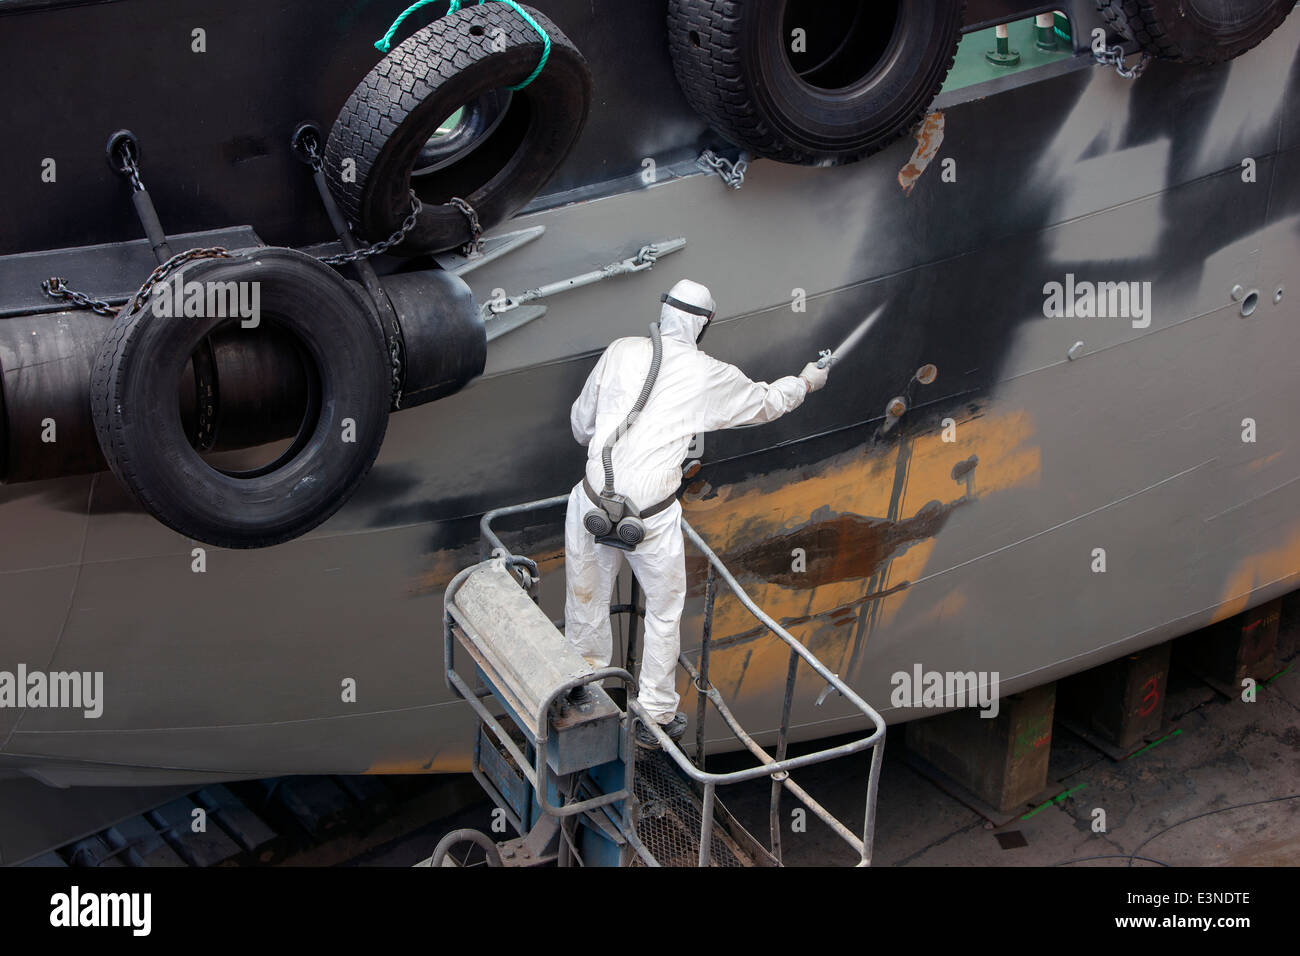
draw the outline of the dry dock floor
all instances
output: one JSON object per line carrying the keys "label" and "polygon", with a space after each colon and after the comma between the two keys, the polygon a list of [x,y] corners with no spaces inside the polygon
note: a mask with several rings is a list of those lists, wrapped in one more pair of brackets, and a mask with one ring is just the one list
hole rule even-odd
{"label": "dry dock floor", "polygon": [[[1226,699],[1176,666],[1171,670],[1164,736],[1154,746],[1116,763],[1056,723],[1049,769],[1049,788],[1066,797],[1041,804],[997,829],[913,770],[902,758],[900,744],[887,747],[880,792],[874,865],[929,866],[1128,866],[1131,853],[1159,862],[1133,860],[1132,866],[1300,865],[1300,658],[1294,658],[1269,684],[1259,686],[1255,703]],[[851,864],[854,854],[820,822],[812,821],[804,834],[782,833],[787,865]],[[830,765],[804,774],[801,783],[843,820],[860,819],[861,787],[844,785],[855,775]],[[765,833],[769,787],[762,785],[731,796],[726,805],[757,833]],[[1094,832],[1095,810],[1104,810],[1105,832]],[[857,779],[865,779],[865,761],[855,757],[840,762],[859,761]]]}

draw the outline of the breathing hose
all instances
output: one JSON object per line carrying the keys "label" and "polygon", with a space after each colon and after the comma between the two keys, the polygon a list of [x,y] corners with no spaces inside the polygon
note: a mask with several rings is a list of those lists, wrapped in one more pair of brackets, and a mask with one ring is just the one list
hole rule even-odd
{"label": "breathing hose", "polygon": [[615,431],[602,449],[602,462],[605,478],[604,495],[614,495],[612,456],[613,447],[626,431],[632,426],[647,402],[658,375],[662,358],[662,342],[659,322],[650,323],[650,335],[652,343],[652,355],[648,375],[637,399],[625,419]]}

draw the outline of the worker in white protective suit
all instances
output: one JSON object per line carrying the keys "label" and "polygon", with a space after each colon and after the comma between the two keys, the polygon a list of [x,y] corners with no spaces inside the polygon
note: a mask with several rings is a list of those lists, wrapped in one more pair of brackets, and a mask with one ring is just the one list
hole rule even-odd
{"label": "worker in white protective suit", "polygon": [[[674,681],[680,641],[680,621],[687,589],[680,502],[675,498],[682,478],[682,465],[694,436],[729,427],[770,422],[800,406],[810,392],[823,388],[829,371],[809,362],[798,376],[783,377],[770,384],[752,381],[738,368],[707,355],[696,347],[716,309],[707,287],[684,279],[663,296],[659,325],[662,353],[658,373],[643,410],[623,427],[646,382],[652,361],[652,337],[618,338],[605,349],[571,408],[571,427],[576,441],[589,447],[585,476],[570,492],[566,520],[566,637],[594,668],[608,666],[613,646],[609,607],[614,582],[625,554],[645,595],[644,640],[638,700],[671,738],[679,739],[686,727]],[[612,440],[613,489],[639,510],[645,533],[631,552],[599,543],[583,520],[601,505],[598,497],[607,482],[601,453]],[[653,733],[638,725],[637,742],[643,746],[658,747]]]}

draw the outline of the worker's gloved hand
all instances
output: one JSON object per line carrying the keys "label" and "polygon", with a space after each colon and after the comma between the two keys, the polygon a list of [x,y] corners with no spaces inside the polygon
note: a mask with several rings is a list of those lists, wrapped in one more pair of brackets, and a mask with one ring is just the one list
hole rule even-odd
{"label": "worker's gloved hand", "polygon": [[815,362],[809,362],[798,376],[807,383],[809,392],[814,392],[822,388],[826,384],[828,376],[829,368],[819,368]]}

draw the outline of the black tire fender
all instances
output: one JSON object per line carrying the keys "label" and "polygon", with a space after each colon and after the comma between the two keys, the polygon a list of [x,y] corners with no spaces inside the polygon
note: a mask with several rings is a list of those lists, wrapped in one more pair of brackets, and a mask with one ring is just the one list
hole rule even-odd
{"label": "black tire fender", "polygon": [[270,322],[296,339],[309,372],[311,396],[297,436],[276,462],[241,474],[223,472],[205,462],[186,437],[177,398],[183,369],[192,353],[217,328],[238,323],[238,318],[159,316],[150,299],[117,316],[95,360],[91,383],[91,409],[98,442],[113,473],[144,509],[170,528],[197,541],[228,548],[266,547],[295,538],[318,526],[346,502],[368,472],[383,442],[389,410],[392,367],[374,306],[333,270],[304,253],[282,247],[233,251],[229,258],[195,259],[181,265],[166,282],[257,282],[261,322]]}
{"label": "black tire fender", "polygon": [[1279,26],[1294,8],[1294,0],[1098,0],[1098,6],[1108,24],[1117,32],[1138,44],[1143,51],[1163,58],[1186,63],[1213,64],[1235,58],[1259,44]]}
{"label": "black tire fender", "polygon": [[472,237],[468,217],[448,200],[456,196],[471,204],[484,231],[507,219],[533,198],[569,153],[585,124],[591,100],[591,75],[581,53],[546,16],[525,7],[551,39],[551,51],[542,71],[525,88],[511,93],[498,122],[453,159],[425,175],[412,177],[422,148],[455,110],[523,81],[536,69],[544,49],[541,37],[519,14],[504,4],[490,3],[461,10],[427,25],[387,54],[355,88],[333,125],[325,147],[325,172],[330,189],[347,217],[368,241],[380,241],[397,230],[410,211],[409,189],[413,188],[424,205],[413,229],[394,251],[405,255],[444,250],[466,243]]}
{"label": "black tire fender", "polygon": [[668,0],[669,48],[679,85],[693,108],[722,136],[756,156],[802,165],[838,165],[853,162],[881,149],[914,127],[939,91],[956,55],[965,0],[886,0],[846,4],[789,4],[780,0]]}

